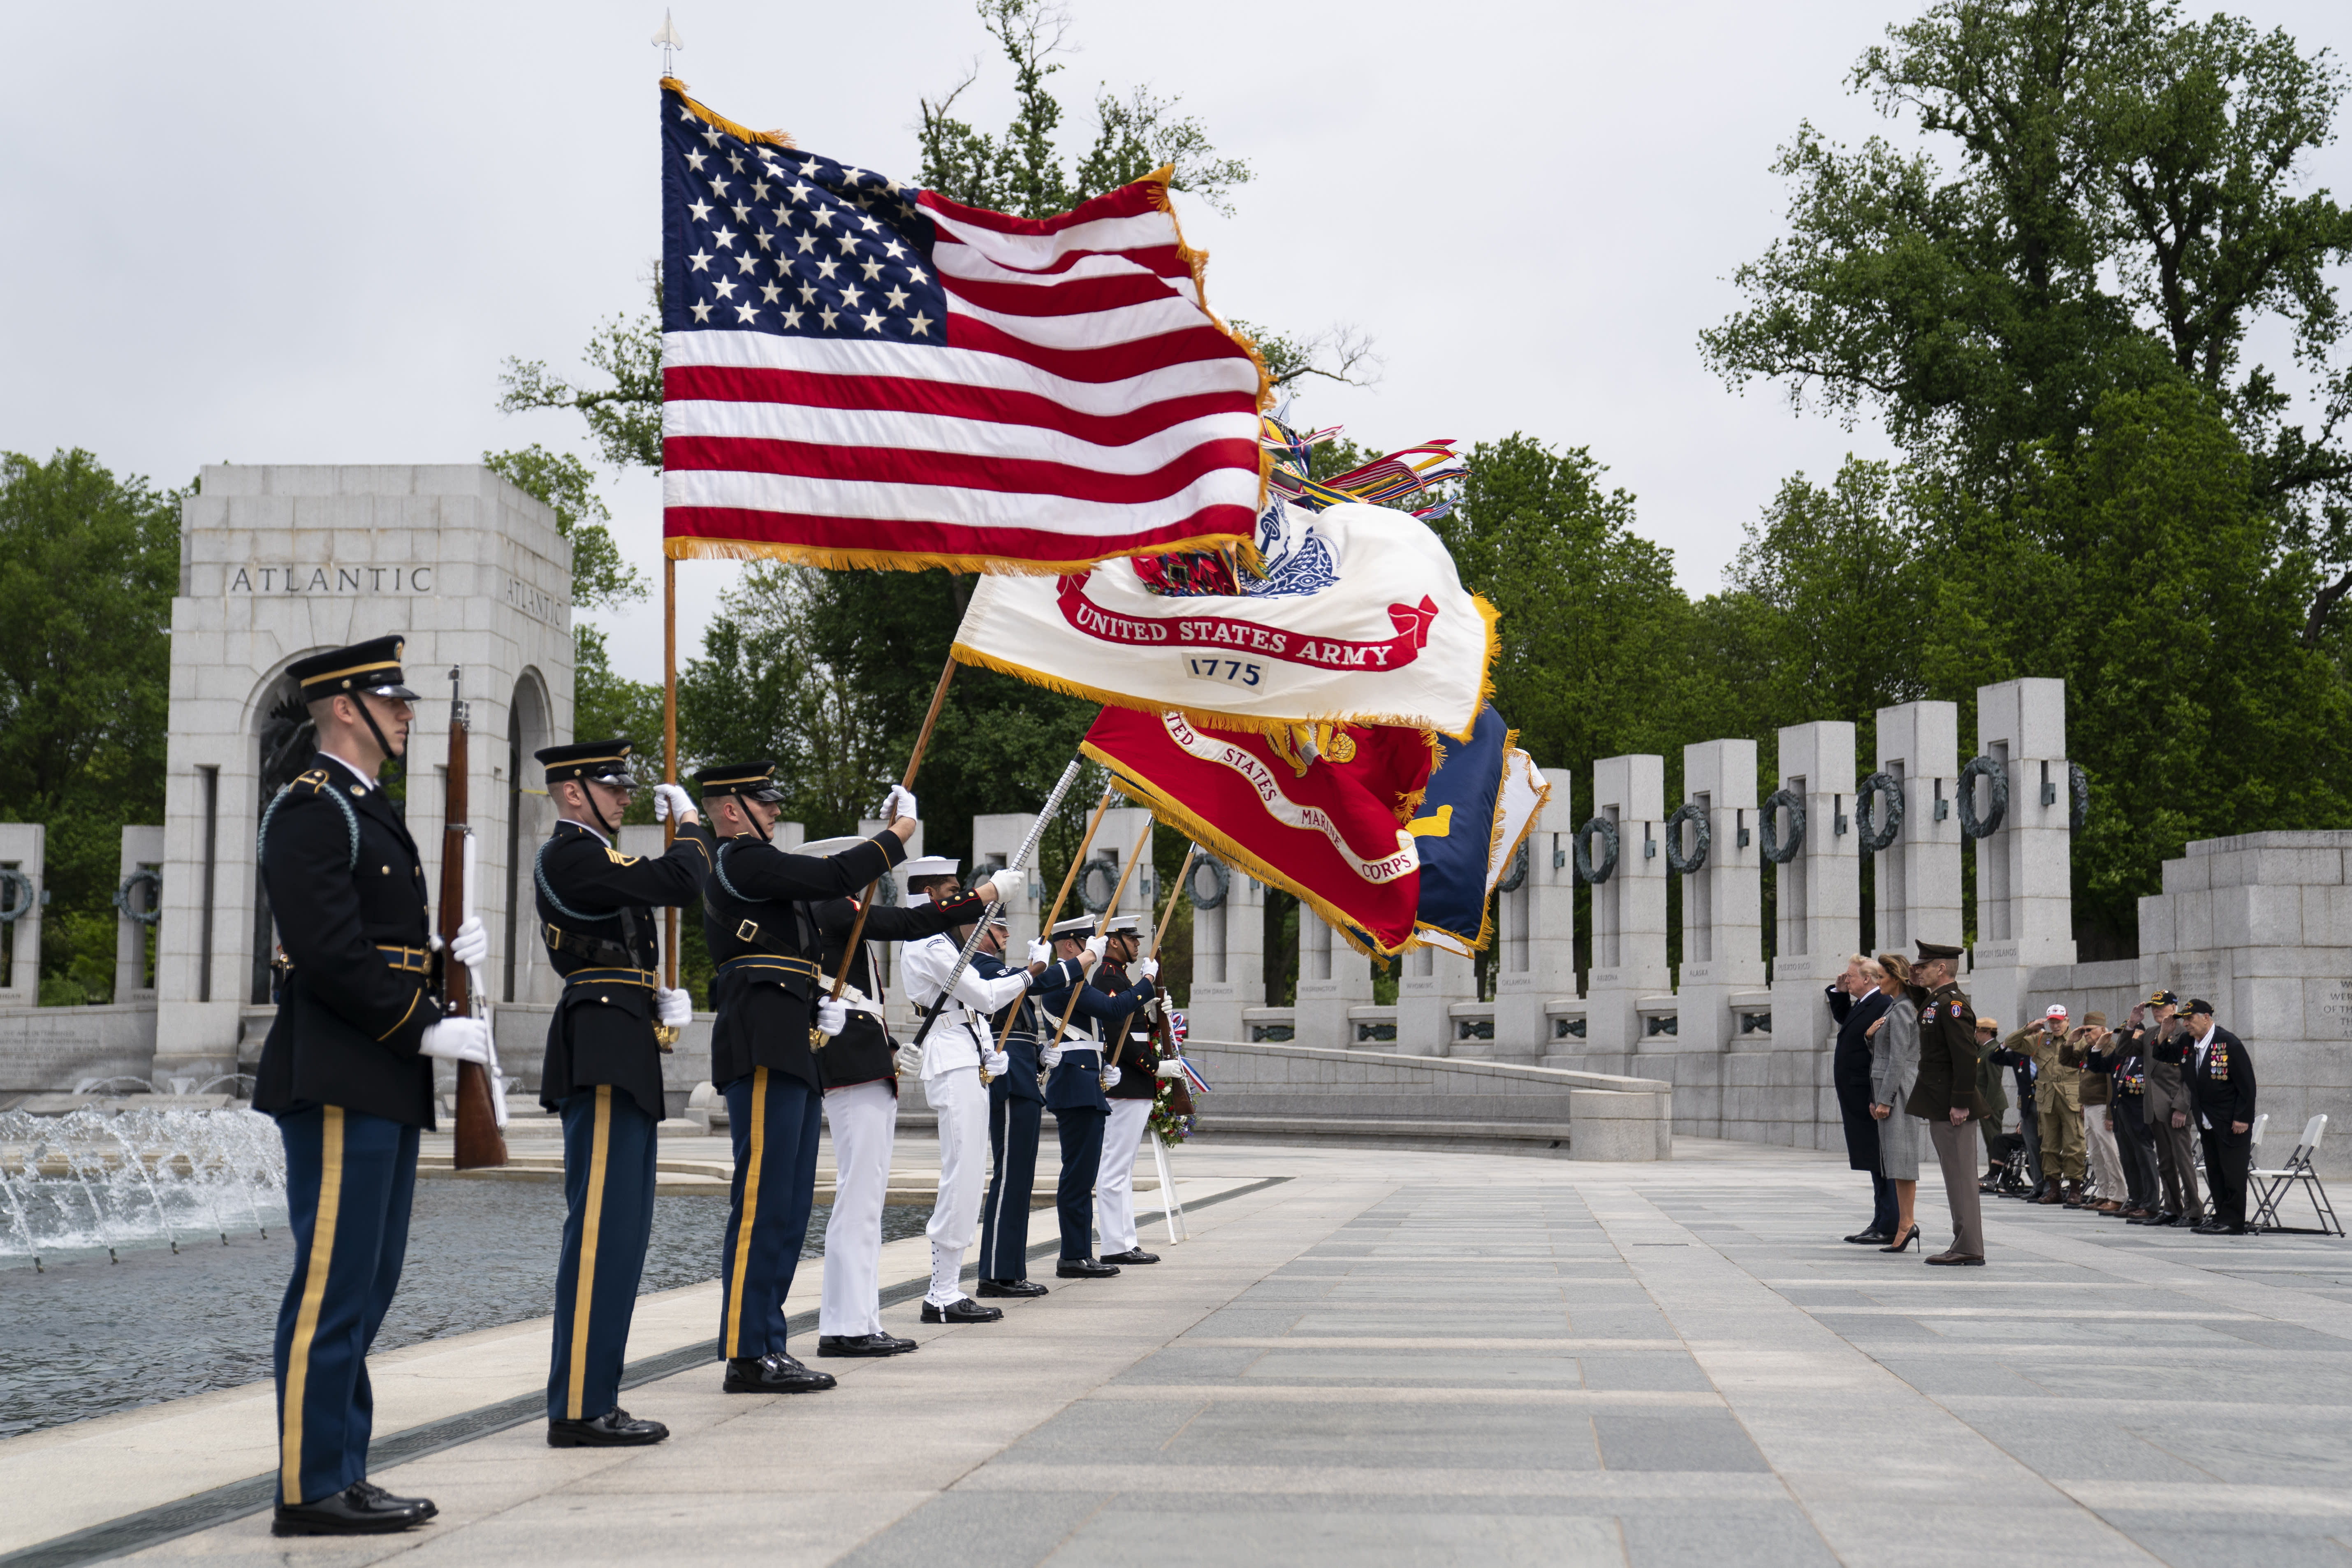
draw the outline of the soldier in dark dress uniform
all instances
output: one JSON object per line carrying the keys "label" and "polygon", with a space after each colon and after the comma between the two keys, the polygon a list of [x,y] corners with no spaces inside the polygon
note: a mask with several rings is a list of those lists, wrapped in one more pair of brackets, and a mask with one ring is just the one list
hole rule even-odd
{"label": "soldier in dark dress uniform", "polygon": [[2158,1058],[2179,1068],[2193,1105],[2193,1119],[2200,1139],[2211,1202],[2210,1217],[2193,1227],[2197,1235],[2247,1235],[2245,1206],[2251,1156],[2251,1128],[2256,1114],[2257,1082],[2251,1051],[2238,1037],[2215,1023],[2211,1003],[2192,998],[2180,1014],[2188,1026],[2158,1046]]}
{"label": "soldier in dark dress uniform", "polygon": [[590,741],[536,752],[561,820],[535,858],[533,874],[541,938],[565,988],[550,1023],[540,1101],[563,1121],[567,1210],[559,1268],[547,1405],[551,1447],[635,1446],[662,1441],[668,1430],[662,1423],[634,1419],[616,1404],[626,1342],[649,1237],[656,1184],[657,1125],[667,1114],[660,1057],[692,1013],[688,993],[659,986],[656,908],[690,903],[712,863],[711,841],[678,785],[656,785],[657,815],[678,818],[677,840],[661,858],[625,856],[614,843],[635,784],[625,741]]}
{"label": "soldier in dark dress uniform", "polygon": [[386,637],[298,660],[289,667],[319,732],[319,754],[270,804],[259,829],[258,860],[282,949],[278,1007],[257,1069],[254,1108],[275,1116],[285,1147],[295,1267],[278,1317],[274,1362],[281,1449],[274,1535],[372,1533],[406,1529],[436,1514],[431,1501],[394,1497],[365,1481],[373,1405],[364,1359],[396,1289],[404,1256],[420,1131],[436,1126],[431,1058],[488,1064],[488,1029],[480,1020],[442,1017],[430,994],[432,968],[445,958],[478,963],[488,949],[478,921],[468,921],[445,956],[431,934],[425,879],[415,845],[376,776],[385,761],[404,754],[415,694],[403,684],[401,638]]}
{"label": "soldier in dark dress uniform", "polygon": [[[835,1194],[826,1228],[817,1355],[821,1357],[869,1357],[914,1352],[919,1342],[885,1332],[879,1314],[879,1256],[898,1094],[898,1042],[890,1031],[875,945],[879,942],[919,940],[978,920],[995,889],[985,881],[970,895],[957,891],[950,875],[928,897],[914,898],[902,907],[870,907],[843,996],[848,1013],[843,1026],[816,1054],[824,1090],[824,1111],[835,1154]],[[813,906],[823,949],[819,983],[828,995],[860,909],[857,898],[843,896]],[[825,856],[856,848],[864,840],[839,838],[803,846],[803,856]]]}
{"label": "soldier in dark dress uniform", "polygon": [[[1101,1164],[1104,1132],[1111,1107],[1103,1089],[1122,1079],[1121,1070],[1105,1064],[1104,1037],[1149,999],[1151,987],[1143,984],[1113,994],[1081,981],[1067,1033],[1054,1047],[1058,1053],[1046,1089],[1046,1105],[1055,1114],[1062,1162],[1056,1194],[1061,1246],[1055,1272],[1060,1279],[1104,1278],[1118,1274],[1118,1267],[1093,1258],[1093,1196]],[[1098,965],[1110,940],[1096,933],[1092,917],[1080,917],[1055,924],[1052,933],[1058,960],[1084,962],[1090,972]],[[1071,987],[1066,983],[1040,992],[1038,1000],[1050,1031],[1071,1004]]]}
{"label": "soldier in dark dress uniform", "polygon": [[[1047,1294],[1047,1288],[1026,1278],[1029,1217],[1045,1098],[1039,1039],[1051,1022],[1040,1022],[1037,991],[1053,988],[1066,995],[1084,970],[1074,959],[1034,973],[1030,990],[989,1020],[1010,1061],[1009,1068],[988,1084],[992,1173],[982,1206],[977,1296],[993,1298],[1030,1298]],[[1003,959],[1010,921],[998,914],[973,957],[973,969],[987,982],[1012,973]],[[1031,965],[1049,964],[1049,946],[1042,940],[1031,942],[1027,957]]]}
{"label": "soldier in dark dress uniform", "polygon": [[1961,949],[1921,941],[1913,983],[1927,995],[1919,1009],[1919,1069],[1905,1111],[1927,1121],[1941,1169],[1956,1231],[1955,1241],[1946,1251],[1925,1259],[1938,1266],[1980,1266],[1985,1262],[1979,1193],[1974,1163],[1976,1137],[1968,1125],[1987,1113],[1977,1086],[1978,1049],[1974,1013],[1954,977]]}
{"label": "soldier in dark dress uniform", "polygon": [[836,1381],[787,1353],[784,1307],[812,1213],[824,1089],[814,1046],[843,1032],[849,1010],[825,994],[818,966],[824,952],[814,905],[859,892],[905,858],[905,844],[916,830],[913,796],[894,787],[884,812],[893,826],[834,857],[787,854],[770,839],[782,797],[770,761],[703,769],[694,779],[713,818],[719,843],[704,900],[704,934],[716,968],[711,1079],[727,1100],[735,1165],[721,1262],[722,1307],[717,1351],[727,1365],[722,1387],[729,1393],[798,1393],[830,1389]]}

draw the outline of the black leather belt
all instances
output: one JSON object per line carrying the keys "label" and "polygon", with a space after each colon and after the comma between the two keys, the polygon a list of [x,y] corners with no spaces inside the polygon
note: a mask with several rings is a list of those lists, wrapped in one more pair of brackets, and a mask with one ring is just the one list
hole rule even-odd
{"label": "black leather belt", "polygon": [[564,977],[566,985],[614,984],[635,985],[651,989],[658,987],[658,976],[655,971],[615,966],[589,968],[569,973]]}
{"label": "black leather belt", "polygon": [[744,973],[755,980],[781,982],[793,978],[814,981],[819,978],[820,972],[814,961],[795,956],[756,953],[739,956],[719,963],[715,969],[718,974]]}

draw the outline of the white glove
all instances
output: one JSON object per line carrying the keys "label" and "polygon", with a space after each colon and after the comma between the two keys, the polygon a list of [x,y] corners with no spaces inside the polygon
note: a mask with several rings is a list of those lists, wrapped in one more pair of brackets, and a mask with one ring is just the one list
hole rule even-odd
{"label": "white glove", "polygon": [[1181,1062],[1173,1058],[1168,1058],[1159,1061],[1156,1070],[1156,1077],[1160,1079],[1171,1079],[1183,1078],[1184,1070]]}
{"label": "white glove", "polygon": [[1102,1068],[1101,1079],[1102,1087],[1107,1090],[1118,1087],[1121,1078],[1121,1070],[1115,1066],[1107,1065]]}
{"label": "white glove", "polygon": [[886,824],[901,817],[919,819],[917,798],[912,792],[901,786],[893,785],[886,798],[880,814]]}
{"label": "white glove", "polygon": [[1028,945],[1027,963],[1032,965],[1043,965],[1052,963],[1050,944],[1045,939],[1033,939]]}
{"label": "white glove", "polygon": [[1098,935],[1090,939],[1084,946],[1085,964],[1089,970],[1098,964],[1107,953],[1108,938]]}
{"label": "white glove", "polygon": [[448,944],[448,952],[459,963],[470,969],[487,958],[488,945],[486,931],[479,917],[467,917]]}
{"label": "white glove", "polygon": [[1144,957],[1139,961],[1137,967],[1140,977],[1148,980],[1155,978],[1160,969],[1157,958]]}
{"label": "white glove", "polygon": [[897,1054],[897,1064],[900,1077],[919,1078],[923,1058],[923,1052],[910,1043],[900,1047]]}
{"label": "white glove", "polygon": [[992,1078],[1003,1076],[1009,1071],[1011,1063],[1010,1054],[992,1049],[982,1053],[982,1065],[988,1075]]}
{"label": "white glove", "polygon": [[1045,1047],[1039,1053],[1039,1060],[1042,1067],[1050,1069],[1057,1068],[1063,1058],[1063,1051],[1059,1044]]}
{"label": "white glove", "polygon": [[679,784],[660,782],[653,786],[655,813],[657,822],[668,821],[673,815],[682,826],[694,824],[698,820],[697,812],[687,791]]}
{"label": "white glove", "polygon": [[490,1058],[489,1028],[485,1021],[474,1018],[454,1017],[444,1019],[426,1027],[419,1047],[420,1055],[457,1062],[469,1062],[488,1068]]}
{"label": "white glove", "polygon": [[848,1008],[845,1003],[828,996],[818,998],[815,1009],[815,1026],[818,1032],[829,1037],[838,1036],[845,1027]]}
{"label": "white glove", "polygon": [[1165,1009],[1165,996],[1155,994],[1141,1010],[1146,1018],[1154,1023],[1158,1022]]}
{"label": "white glove", "polygon": [[677,989],[656,988],[656,1017],[661,1024],[682,1028],[691,1022],[692,1004],[689,991],[682,987]]}

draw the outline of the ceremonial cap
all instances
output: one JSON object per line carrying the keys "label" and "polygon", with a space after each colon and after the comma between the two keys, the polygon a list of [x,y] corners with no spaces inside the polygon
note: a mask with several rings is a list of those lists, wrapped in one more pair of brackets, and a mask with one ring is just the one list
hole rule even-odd
{"label": "ceremonial cap", "polygon": [[692,775],[692,782],[703,796],[731,795],[772,804],[780,803],[785,796],[774,781],[774,764],[772,760],[761,759],[750,762],[706,768]]}
{"label": "ceremonial cap", "polygon": [[1095,921],[1091,915],[1082,915],[1057,922],[1052,929],[1051,935],[1055,939],[1066,939],[1083,942],[1096,934]]}
{"label": "ceremonial cap", "polygon": [[547,782],[550,785],[565,781],[590,780],[624,789],[637,787],[629,767],[633,743],[620,740],[593,740],[541,749],[534,753],[535,760],[545,765]]}
{"label": "ceremonial cap", "polygon": [[1963,950],[1959,947],[1935,943],[1921,940],[1916,942],[1919,962],[1956,961],[1961,957]]}
{"label": "ceremonial cap", "polygon": [[344,694],[368,693],[389,698],[415,700],[418,694],[405,686],[401,663],[405,640],[398,636],[388,636],[294,661],[287,671],[299,685],[303,701],[312,702]]}
{"label": "ceremonial cap", "polygon": [[2151,994],[2148,1005],[2156,1006],[2173,1005],[2178,1007],[2180,1000],[2177,994],[2169,990],[2158,990]]}
{"label": "ceremonial cap", "polygon": [[960,858],[940,856],[912,857],[898,867],[899,874],[909,882],[958,875],[961,866]]}
{"label": "ceremonial cap", "polygon": [[2192,998],[2181,1009],[2184,1014],[2212,1016],[2215,1010],[2213,1005],[2207,1000]]}
{"label": "ceremonial cap", "polygon": [[1134,915],[1112,916],[1104,921],[1101,926],[1101,934],[1108,936],[1140,936],[1139,920]]}
{"label": "ceremonial cap", "polygon": [[823,858],[834,856],[862,845],[871,844],[873,839],[856,836],[843,836],[804,843],[793,852],[805,856]]}
{"label": "ceremonial cap", "polygon": [[986,922],[990,927],[1010,929],[1009,917],[1000,910],[987,917]]}

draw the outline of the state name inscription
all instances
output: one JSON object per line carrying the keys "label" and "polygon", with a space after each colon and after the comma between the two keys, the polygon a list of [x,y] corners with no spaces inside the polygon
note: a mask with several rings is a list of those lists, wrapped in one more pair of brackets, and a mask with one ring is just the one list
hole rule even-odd
{"label": "state name inscription", "polygon": [[230,594],[432,594],[438,567],[431,564],[383,566],[372,565],[343,566],[330,564],[242,565],[232,570],[225,591]]}

